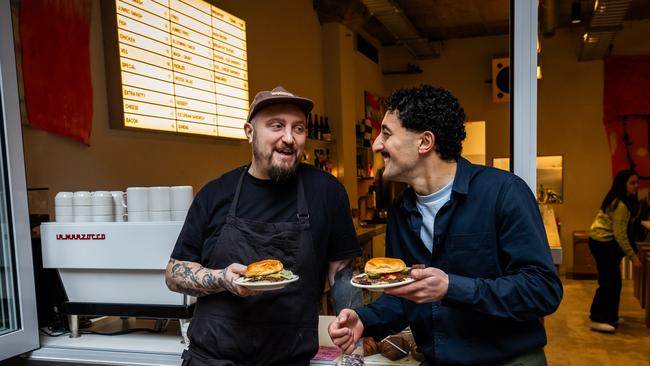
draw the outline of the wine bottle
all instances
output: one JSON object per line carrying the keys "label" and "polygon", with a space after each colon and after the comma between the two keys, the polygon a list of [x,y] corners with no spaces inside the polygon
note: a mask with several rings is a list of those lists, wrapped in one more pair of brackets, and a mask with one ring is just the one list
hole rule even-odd
{"label": "wine bottle", "polygon": [[317,139],[319,140],[323,140],[324,119],[324,116],[321,116],[320,118],[320,122],[318,126],[317,133]]}
{"label": "wine bottle", "polygon": [[317,138],[318,120],[318,116],[315,112],[314,115],[313,127],[308,137],[311,139],[315,139]]}
{"label": "wine bottle", "polygon": [[313,127],[312,116],[310,112],[308,116],[307,129],[307,137],[310,137],[312,134]]}
{"label": "wine bottle", "polygon": [[323,128],[323,139],[326,141],[331,141],[332,139],[331,131],[329,125],[328,121],[328,117],[326,115],[325,120],[325,124]]}

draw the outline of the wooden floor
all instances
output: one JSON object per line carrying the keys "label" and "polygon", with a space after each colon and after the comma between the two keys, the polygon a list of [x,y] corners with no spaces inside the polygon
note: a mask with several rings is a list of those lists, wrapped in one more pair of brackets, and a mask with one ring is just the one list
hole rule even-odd
{"label": "wooden floor", "polygon": [[596,281],[586,280],[572,280],[564,279],[564,296],[561,305],[556,313],[546,318],[545,323],[548,339],[548,344],[545,350],[549,366],[616,366],[620,365],[641,366],[650,365],[650,330],[645,325],[645,314],[638,301],[633,297],[631,280],[624,280],[621,298],[620,314],[625,320],[624,324],[620,325],[615,334],[608,334],[600,333],[589,330],[589,308],[597,285]]}

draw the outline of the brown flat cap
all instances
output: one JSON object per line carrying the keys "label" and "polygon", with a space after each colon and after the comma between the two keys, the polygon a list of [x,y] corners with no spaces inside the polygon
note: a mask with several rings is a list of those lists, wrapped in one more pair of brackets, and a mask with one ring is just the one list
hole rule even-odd
{"label": "brown flat cap", "polygon": [[252,103],[251,103],[247,120],[249,123],[256,113],[269,106],[276,104],[291,104],[296,106],[302,110],[306,115],[310,113],[313,107],[314,103],[312,100],[295,95],[281,86],[279,86],[270,91],[261,91],[257,93]]}

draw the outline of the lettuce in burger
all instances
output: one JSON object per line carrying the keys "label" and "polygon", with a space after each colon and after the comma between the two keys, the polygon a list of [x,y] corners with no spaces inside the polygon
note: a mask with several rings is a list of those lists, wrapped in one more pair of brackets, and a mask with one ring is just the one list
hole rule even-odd
{"label": "lettuce in burger", "polygon": [[242,282],[278,282],[294,278],[294,274],[290,271],[283,268],[283,264],[279,260],[271,259],[267,259],[261,261],[255,262],[248,265],[244,275]]}

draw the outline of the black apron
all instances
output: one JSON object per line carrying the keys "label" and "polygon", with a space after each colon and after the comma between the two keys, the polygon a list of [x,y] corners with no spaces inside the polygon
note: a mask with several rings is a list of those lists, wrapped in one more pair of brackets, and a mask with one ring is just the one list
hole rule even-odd
{"label": "black apron", "polygon": [[198,298],[195,310],[188,331],[190,342],[189,350],[183,353],[184,365],[198,366],[263,365],[307,365],[318,349],[318,317],[323,280],[313,245],[309,222],[309,216],[301,176],[297,176],[297,218],[295,222],[267,223],[237,217],[236,210],[244,178],[248,170],[245,166],[240,176],[234,197],[224,224],[219,234],[209,237],[206,242],[215,241],[214,248],[206,267],[213,269],[225,268],[232,263],[248,264],[263,259],[280,259],[286,268],[292,271],[301,278],[297,281],[289,284],[280,290],[270,291],[248,297],[240,297],[227,291]]}

